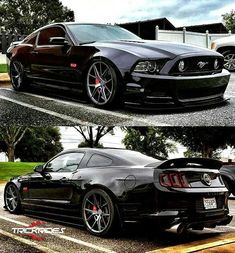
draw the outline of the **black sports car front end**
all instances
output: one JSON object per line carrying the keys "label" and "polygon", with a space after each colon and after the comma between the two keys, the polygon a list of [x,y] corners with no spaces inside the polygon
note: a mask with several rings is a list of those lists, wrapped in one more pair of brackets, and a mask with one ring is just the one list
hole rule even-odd
{"label": "black sports car front end", "polygon": [[[224,96],[230,77],[230,73],[223,69],[223,57],[209,53],[205,53],[204,55],[198,52],[189,54],[184,54],[171,59],[165,59],[153,61],[140,61],[132,73],[126,85],[127,103],[134,105],[144,105],[150,107],[164,108],[183,107],[195,107],[205,105],[211,105],[223,103],[225,102]],[[139,68],[142,64],[142,69]]]}
{"label": "black sports car front end", "polygon": [[12,44],[7,53],[9,72],[14,90],[27,90],[29,85],[42,86],[59,90],[77,92],[98,107],[109,108],[125,103],[132,106],[160,108],[174,108],[193,107],[205,105],[214,105],[225,102],[224,94],[230,79],[230,73],[223,69],[224,58],[221,54],[205,49],[183,44],[160,41],[149,41],[143,40],[128,31],[117,26],[94,24],[60,23],[62,24],[53,24],[42,28],[29,35],[24,41]]}

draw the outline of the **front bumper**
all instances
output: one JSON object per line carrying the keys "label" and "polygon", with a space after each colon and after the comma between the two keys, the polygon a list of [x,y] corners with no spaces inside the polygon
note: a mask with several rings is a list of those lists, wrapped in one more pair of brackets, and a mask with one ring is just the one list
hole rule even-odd
{"label": "front bumper", "polygon": [[205,76],[171,76],[159,75],[154,76],[150,75],[134,73],[132,75],[128,80],[126,86],[125,98],[126,104],[133,106],[137,106],[153,108],[182,108],[221,104],[225,102],[224,94],[230,79],[230,73],[224,69],[222,73]]}

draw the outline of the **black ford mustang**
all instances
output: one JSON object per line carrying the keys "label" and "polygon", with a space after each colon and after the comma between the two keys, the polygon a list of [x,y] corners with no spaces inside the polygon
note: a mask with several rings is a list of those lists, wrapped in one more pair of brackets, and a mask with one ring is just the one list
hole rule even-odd
{"label": "black ford mustang", "polygon": [[117,26],[94,24],[60,23],[47,26],[40,29],[30,35],[21,42],[13,43],[8,50],[7,55],[10,75],[13,87],[18,91],[26,90],[29,84],[53,88],[58,90],[82,93],[82,97],[87,98],[98,107],[111,107],[125,102],[133,106],[140,106],[160,108],[176,107],[177,108],[206,105],[212,105],[224,102],[224,93],[229,82],[230,73],[223,69],[224,56],[212,51],[187,45],[167,42],[145,41],[124,29]]}
{"label": "black ford mustang", "polygon": [[13,178],[6,186],[4,194],[5,206],[10,213],[17,213],[21,211],[35,215],[44,215],[53,219],[67,220],[69,218],[82,221],[88,231],[96,235],[102,236],[111,232],[116,226],[128,221],[139,221],[149,219],[155,219],[164,229],[179,224],[181,228],[203,229],[205,227],[211,227],[228,224],[232,218],[229,214],[227,202],[227,192],[218,170],[223,165],[216,160],[200,159],[178,159],[166,161],[160,161],[134,151],[114,149],[78,149],[64,152],[55,157],[43,166],[36,167],[34,173]]}

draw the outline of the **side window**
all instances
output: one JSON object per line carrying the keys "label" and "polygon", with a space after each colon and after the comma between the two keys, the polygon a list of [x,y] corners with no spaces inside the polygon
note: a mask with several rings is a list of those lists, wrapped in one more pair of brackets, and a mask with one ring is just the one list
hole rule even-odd
{"label": "side window", "polygon": [[24,42],[26,44],[30,44],[34,46],[36,43],[37,35],[39,34],[35,33],[37,34],[32,34],[25,39]]}
{"label": "side window", "polygon": [[103,167],[110,166],[112,164],[112,160],[109,158],[101,155],[95,154],[90,158],[90,160],[88,162],[87,166],[90,167]]}
{"label": "side window", "polygon": [[62,28],[58,27],[50,27],[52,28],[48,28],[41,31],[39,37],[38,42],[38,46],[49,45],[50,43],[49,44],[49,39],[52,37],[65,37],[65,32]]}
{"label": "side window", "polygon": [[79,165],[81,161],[84,156],[84,153],[71,153],[69,154],[65,154],[58,157],[51,161],[46,165],[45,170],[47,172],[73,172],[77,170]]}

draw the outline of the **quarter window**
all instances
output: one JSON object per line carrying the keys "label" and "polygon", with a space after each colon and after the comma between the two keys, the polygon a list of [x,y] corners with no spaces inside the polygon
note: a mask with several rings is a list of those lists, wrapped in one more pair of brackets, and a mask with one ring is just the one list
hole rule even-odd
{"label": "quarter window", "polygon": [[41,31],[39,36],[38,45],[41,46],[46,45],[50,45],[49,41],[51,37],[65,37],[65,32],[62,28],[58,27],[51,27],[53,28],[48,28]]}
{"label": "quarter window", "polygon": [[60,156],[49,162],[46,166],[45,171],[48,172],[73,172],[77,170],[81,161],[84,156],[84,153],[72,153],[68,154],[65,154]]}
{"label": "quarter window", "polygon": [[112,165],[112,159],[109,158],[101,155],[95,154],[90,158],[90,159],[87,165],[89,167],[104,167]]}

